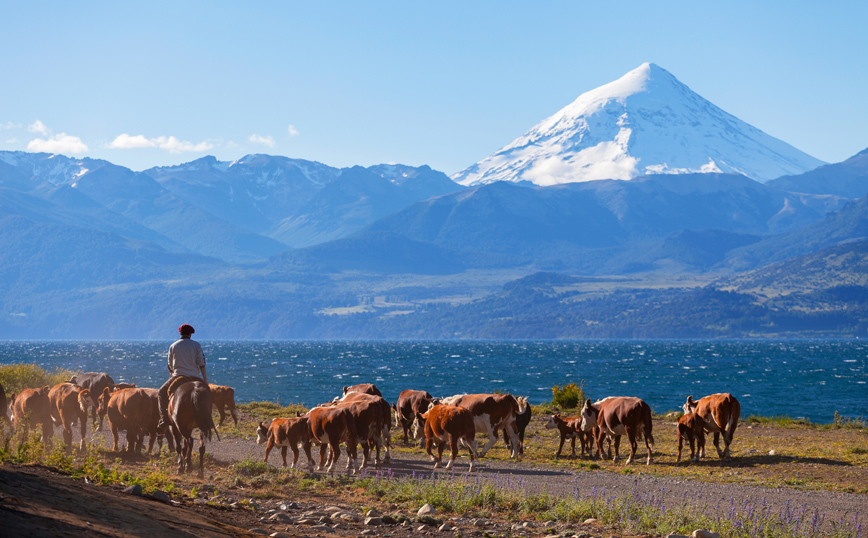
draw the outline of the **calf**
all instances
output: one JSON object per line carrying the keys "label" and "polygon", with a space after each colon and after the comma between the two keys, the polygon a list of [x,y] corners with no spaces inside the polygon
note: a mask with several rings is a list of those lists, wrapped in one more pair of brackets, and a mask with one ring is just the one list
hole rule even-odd
{"label": "calf", "polygon": [[330,448],[333,455],[327,469],[327,473],[332,473],[335,465],[340,455],[340,442],[346,443],[348,459],[347,470],[355,475],[356,446],[358,439],[354,418],[350,409],[345,406],[327,406],[314,408],[305,415],[308,419],[311,432],[310,442],[315,445],[320,446],[320,456],[319,469],[322,469],[326,451]]}
{"label": "calf", "polygon": [[299,453],[298,446],[301,445],[305,452],[308,462],[308,471],[312,473],[314,466],[311,451],[311,431],[308,417],[304,416],[296,418],[274,418],[267,427],[261,421],[257,429],[257,444],[266,444],[264,461],[267,463],[270,452],[274,446],[281,447],[281,454],[284,467],[287,467],[287,447],[292,450],[293,456],[291,468],[297,468]]}
{"label": "calf", "polygon": [[[106,387],[111,391],[115,390],[115,382],[106,372],[86,372],[74,376],[67,381],[68,382],[89,390],[91,395],[98,398],[103,392]],[[96,425],[97,420],[98,406],[93,407],[92,414],[94,425]],[[103,414],[99,418],[99,426],[96,431],[101,431],[103,423]]]}
{"label": "calf", "polygon": [[[684,440],[689,441],[691,452],[690,461],[698,461],[700,453],[704,453],[705,446],[704,421],[694,413],[688,413],[679,418],[677,424],[678,442],[676,463],[680,463]],[[697,453],[697,447],[699,452]]]}
{"label": "calf", "polygon": [[554,414],[545,425],[545,429],[558,429],[560,434],[560,444],[556,454],[556,458],[560,457],[562,449],[566,439],[571,439],[571,444],[572,456],[575,458],[576,438],[580,439],[581,451],[580,455],[584,456],[587,451],[589,457],[591,454],[592,441],[593,437],[591,432],[582,430],[582,421],[581,417],[562,417],[558,414]]}
{"label": "calf", "polygon": [[597,426],[596,446],[602,460],[603,457],[602,443],[605,437],[614,437],[614,461],[619,460],[619,449],[621,436],[627,435],[631,446],[630,456],[626,463],[628,464],[634,461],[637,444],[636,440],[644,435],[648,456],[645,464],[650,466],[651,460],[653,443],[651,410],[647,403],[638,398],[628,397],[609,397],[592,404],[589,398],[585,403],[581,411],[582,421],[581,429],[587,431]]}
{"label": "calf", "polygon": [[393,407],[398,422],[402,428],[404,433],[404,440],[405,444],[409,443],[409,434],[418,413],[426,413],[434,399],[433,396],[426,391],[410,390],[408,389],[401,392],[396,403]]}
{"label": "calf", "polygon": [[213,405],[219,413],[220,419],[217,428],[221,427],[226,417],[225,409],[228,408],[235,425],[237,428],[238,420],[238,416],[235,403],[234,394],[234,390],[232,387],[209,384],[211,390],[213,401]]}
{"label": "calf", "polygon": [[140,452],[143,444],[144,433],[152,422],[153,406],[151,398],[145,389],[130,388],[112,392],[107,386],[97,400],[101,415],[107,414],[113,439],[113,451],[118,451],[118,433],[121,429],[126,431],[127,445],[126,449],[128,453]]}
{"label": "calf", "polygon": [[[516,399],[520,407],[525,406],[525,411],[516,415],[516,425],[518,432],[519,446],[518,451],[519,455],[523,455],[523,443],[526,429],[530,422],[532,417],[532,410],[526,398],[519,396]],[[506,430],[503,430],[503,436],[506,447],[511,448],[510,440]]]}
{"label": "calf", "polygon": [[[474,418],[471,412],[463,407],[447,405],[435,405],[426,413],[417,413],[415,418],[414,433],[414,438],[426,440],[426,452],[435,464],[434,469],[439,468],[442,460],[442,454],[447,441],[450,445],[451,451],[449,461],[444,469],[452,469],[454,462],[458,455],[459,440],[470,450],[470,471],[474,471],[474,462],[478,458],[475,438],[476,428],[474,424]],[[433,456],[432,449],[436,441],[438,452],[437,457]]]}
{"label": "calf", "polygon": [[23,428],[22,432],[25,437],[31,428],[35,428],[36,424],[41,424],[43,432],[43,442],[46,447],[50,446],[53,433],[51,414],[51,403],[49,397],[50,387],[46,386],[38,389],[24,389],[12,400],[13,421],[16,428]]}
{"label": "calf", "polygon": [[[490,394],[465,394],[442,399],[439,403],[463,407],[469,410],[473,416],[475,428],[478,433],[484,432],[488,434],[488,442],[478,454],[481,459],[499,439],[495,432],[502,427],[511,440],[511,458],[517,458],[519,445],[517,433],[516,416],[525,412],[525,407],[521,407],[514,397],[510,395]],[[525,400],[523,406],[527,405]]]}
{"label": "calf", "polygon": [[[730,447],[740,414],[740,405],[737,399],[730,393],[720,393],[703,397],[698,401],[694,401],[691,394],[682,408],[685,414],[694,413],[704,422],[704,430],[713,434],[713,441],[720,459],[728,459],[730,455]],[[722,433],[725,445],[724,450],[720,449],[719,440]],[[705,457],[704,446],[700,451],[700,459]]]}
{"label": "calf", "polygon": [[60,383],[52,388],[49,392],[50,410],[51,417],[54,424],[62,425],[64,440],[68,450],[71,446],[73,433],[72,427],[77,419],[80,423],[80,433],[81,437],[79,450],[84,451],[86,444],[87,419],[89,409],[96,407],[89,390],[70,383]]}

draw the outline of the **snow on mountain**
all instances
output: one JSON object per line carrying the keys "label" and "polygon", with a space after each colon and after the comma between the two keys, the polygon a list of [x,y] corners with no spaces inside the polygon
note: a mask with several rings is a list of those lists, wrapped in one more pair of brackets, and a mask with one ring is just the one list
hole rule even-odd
{"label": "snow on mountain", "polygon": [[0,160],[41,181],[46,181],[54,185],[60,185],[73,184],[78,179],[89,172],[96,170],[111,163],[103,160],[86,158],[79,159],[67,157],[63,155],[44,153],[31,153],[19,151],[0,151]]}
{"label": "snow on mountain", "polygon": [[580,95],[575,101],[535,126],[510,144],[452,177],[456,182],[468,186],[501,181],[526,181],[542,186],[603,179],[630,179],[651,174],[720,173],[738,173],[762,182],[785,175],[803,173],[824,163],[732,116],[692,91],[667,71],[652,63],[646,63],[615,81]]}

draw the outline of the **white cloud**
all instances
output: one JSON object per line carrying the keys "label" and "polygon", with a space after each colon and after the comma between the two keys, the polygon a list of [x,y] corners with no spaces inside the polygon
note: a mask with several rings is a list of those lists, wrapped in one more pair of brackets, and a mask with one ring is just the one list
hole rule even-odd
{"label": "white cloud", "polygon": [[299,135],[299,131],[295,128],[295,126],[290,124],[287,130],[290,136],[297,136]]}
{"label": "white cloud", "polygon": [[171,153],[198,152],[206,151],[212,149],[213,145],[206,141],[201,142],[197,144],[187,141],[180,140],[173,136],[166,137],[162,136],[154,139],[153,140],[159,148],[168,150]]}
{"label": "white cloud", "polygon": [[206,151],[212,149],[214,145],[209,142],[205,141],[198,143],[180,140],[174,136],[162,136],[154,138],[148,138],[142,135],[131,135],[124,133],[116,137],[107,147],[117,149],[160,148],[168,151],[171,153],[198,152]]}
{"label": "white cloud", "polygon": [[28,126],[28,131],[38,133],[44,136],[50,135],[51,131],[47,126],[37,119],[35,122]]}
{"label": "white cloud", "polygon": [[263,136],[256,134],[252,134],[249,138],[250,142],[264,145],[270,148],[275,148],[275,141],[273,137],[269,136]]}
{"label": "white cloud", "polygon": [[3,129],[9,130],[22,128],[20,124],[15,124],[11,122],[7,122],[6,124],[0,124],[0,130],[5,130]]}
{"label": "white cloud", "polygon": [[[88,151],[88,146],[78,137],[61,133],[45,139],[38,138],[33,140],[28,143],[27,148],[29,151],[50,153],[75,154],[84,153]],[[37,123],[44,127],[37,119]]]}
{"label": "white cloud", "polygon": [[119,149],[149,148],[157,146],[154,142],[141,135],[132,136],[125,133],[120,135],[119,135],[109,144],[108,148]]}

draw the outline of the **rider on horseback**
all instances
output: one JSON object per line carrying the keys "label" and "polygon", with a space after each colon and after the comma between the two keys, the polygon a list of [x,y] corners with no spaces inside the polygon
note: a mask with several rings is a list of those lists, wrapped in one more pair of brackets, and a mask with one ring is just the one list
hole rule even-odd
{"label": "rider on horseback", "polygon": [[[159,390],[158,397],[160,420],[158,427],[163,427],[170,423],[168,408],[170,387],[180,375],[207,383],[206,366],[206,360],[202,349],[199,343],[190,338],[195,331],[192,326],[185,324],[179,327],[180,339],[171,345],[168,354],[168,362],[167,366],[171,376]],[[201,378],[199,375],[201,370]]]}

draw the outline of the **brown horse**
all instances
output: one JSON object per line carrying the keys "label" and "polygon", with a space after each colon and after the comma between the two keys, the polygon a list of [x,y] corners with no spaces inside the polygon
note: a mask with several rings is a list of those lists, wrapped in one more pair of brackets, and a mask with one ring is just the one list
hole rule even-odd
{"label": "brown horse", "polygon": [[208,384],[201,381],[185,381],[181,378],[178,383],[170,388],[169,414],[178,454],[178,473],[191,472],[192,466],[193,429],[198,428],[200,433],[199,454],[200,458],[198,476],[201,480],[204,476],[204,457],[206,449],[206,439],[211,442],[211,431],[216,430],[211,413],[213,402],[212,395]]}

